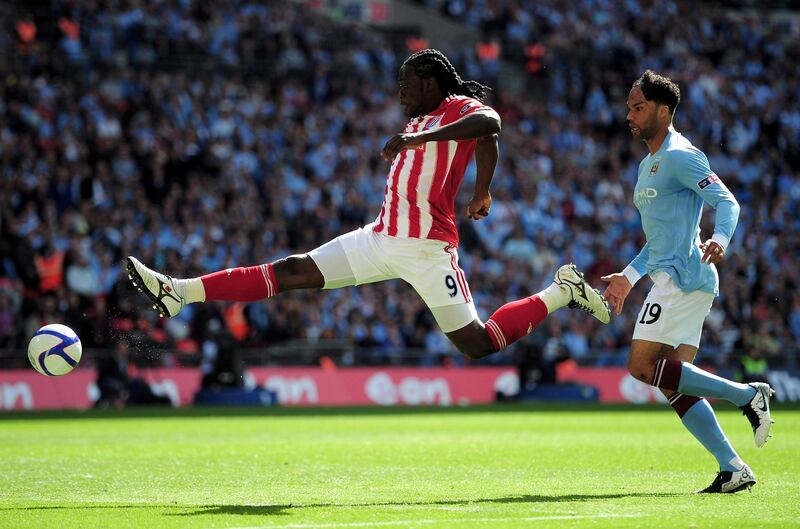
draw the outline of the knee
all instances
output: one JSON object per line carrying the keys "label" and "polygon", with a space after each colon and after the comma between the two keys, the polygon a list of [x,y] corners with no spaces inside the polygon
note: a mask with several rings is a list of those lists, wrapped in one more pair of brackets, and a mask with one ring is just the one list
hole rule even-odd
{"label": "knee", "polygon": [[649,360],[631,352],[628,359],[627,367],[630,374],[635,378],[641,381],[649,384],[652,379],[653,364]]}
{"label": "knee", "polygon": [[286,290],[300,288],[321,288],[324,284],[324,278],[314,262],[307,254],[300,255],[292,255],[274,262],[273,267],[278,285],[281,290]]}
{"label": "knee", "polygon": [[302,276],[304,271],[304,261],[308,257],[303,255],[292,255],[277,261],[274,266],[275,269],[279,269],[287,275],[293,277]]}
{"label": "knee", "polygon": [[486,329],[473,329],[473,331],[466,335],[457,337],[451,336],[451,339],[460,352],[469,358],[475,360],[483,358],[496,352]]}

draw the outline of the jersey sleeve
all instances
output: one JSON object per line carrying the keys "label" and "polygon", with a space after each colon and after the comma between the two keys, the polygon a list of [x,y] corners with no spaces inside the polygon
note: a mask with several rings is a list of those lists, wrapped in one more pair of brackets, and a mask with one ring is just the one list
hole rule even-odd
{"label": "jersey sleeve", "polygon": [[636,284],[640,278],[646,274],[649,257],[649,246],[647,242],[638,254],[622,272],[628,280],[632,286]]}
{"label": "jersey sleeve", "polygon": [[471,114],[478,112],[496,112],[491,107],[473,98],[467,97],[455,97],[447,104],[442,121],[442,125],[451,123]]}
{"label": "jersey sleeve", "polygon": [[713,238],[725,248],[732,237],[737,224],[740,208],[735,197],[716,174],[711,169],[707,158],[703,152],[696,149],[682,151],[673,152],[677,180],[685,187],[695,192],[707,203],[717,210],[715,230]]}

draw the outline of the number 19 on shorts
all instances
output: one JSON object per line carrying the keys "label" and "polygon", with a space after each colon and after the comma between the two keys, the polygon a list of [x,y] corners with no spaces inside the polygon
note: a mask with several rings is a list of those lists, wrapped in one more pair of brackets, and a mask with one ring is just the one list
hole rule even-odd
{"label": "number 19 on shorts", "polygon": [[641,317],[638,323],[643,324],[652,324],[656,322],[661,315],[661,305],[657,303],[646,303],[641,313]]}

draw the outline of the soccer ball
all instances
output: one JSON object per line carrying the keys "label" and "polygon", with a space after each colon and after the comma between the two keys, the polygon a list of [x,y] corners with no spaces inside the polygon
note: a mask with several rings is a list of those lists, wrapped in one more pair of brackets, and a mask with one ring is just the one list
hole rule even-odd
{"label": "soccer ball", "polygon": [[35,370],[47,376],[57,376],[64,375],[72,371],[80,361],[82,353],[82,346],[79,338],[71,328],[60,324],[50,324],[42,327],[32,337],[28,346],[28,359]]}

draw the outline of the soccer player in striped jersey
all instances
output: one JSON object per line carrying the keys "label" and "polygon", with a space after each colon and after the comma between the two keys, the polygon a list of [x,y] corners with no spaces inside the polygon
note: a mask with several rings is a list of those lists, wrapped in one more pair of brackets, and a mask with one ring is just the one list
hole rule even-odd
{"label": "soccer player in striped jersey", "polygon": [[[725,399],[740,407],[753,428],[756,446],[761,447],[767,441],[771,424],[769,400],[774,391],[765,383],[740,384],[714,375],[691,364],[698,350],[703,322],[720,288],[716,265],[721,262],[738,221],[739,206],[734,196],[710,167],[706,155],[672,127],[673,116],[680,99],[680,88],[669,79],[648,70],[632,85],[627,102],[627,120],[633,136],[645,143],[649,151],[640,164],[634,194],[634,204],[640,213],[647,241],[640,253],[622,272],[603,277],[609,284],[604,294],[617,315],[621,313],[625,298],[639,279],[647,273],[654,283],[637,318],[628,361],[629,372],[639,380],[660,388],[686,427],[719,462],[720,471],[710,486],[698,492],[713,493],[731,493],[752,487],[756,481],[752,472],[737,454],[723,432],[710,405],[703,397]],[[704,201],[716,209],[716,222],[713,237],[701,243],[699,228]]]}
{"label": "soccer player in striped jersey", "polygon": [[600,292],[590,287],[572,263],[557,269],[554,282],[543,291],[500,307],[485,323],[478,318],[465,275],[458,265],[458,237],[454,207],[455,196],[471,158],[475,157],[477,169],[475,190],[465,212],[470,219],[479,220],[489,215],[491,205],[490,186],[498,157],[498,137],[502,124],[497,112],[482,102],[487,88],[475,81],[462,80],[446,56],[437,50],[425,49],[408,57],[399,70],[399,101],[410,120],[403,131],[387,141],[381,154],[390,164],[381,212],[373,223],[328,242],[306,254],[293,255],[269,264],[223,270],[193,279],[175,279],[151,270],[132,256],[127,258],[127,269],[134,284],[148,296],[163,316],[175,316],[185,304],[212,300],[255,301],[292,289],[324,288],[330,289],[400,278],[409,283],[426,302],[441,329],[463,354],[476,359],[495,353],[533,330],[548,314],[564,306],[580,308],[607,324],[611,311]]}

